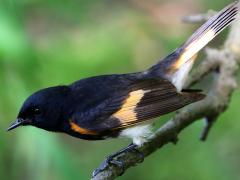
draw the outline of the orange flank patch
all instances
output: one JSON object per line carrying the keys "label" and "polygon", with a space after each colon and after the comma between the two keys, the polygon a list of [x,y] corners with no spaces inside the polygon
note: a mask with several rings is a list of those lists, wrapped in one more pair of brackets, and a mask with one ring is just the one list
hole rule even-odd
{"label": "orange flank patch", "polygon": [[98,133],[94,131],[83,128],[79,126],[75,123],[71,121],[70,120],[71,129],[74,131],[80,133],[78,134],[91,135],[98,135]]}
{"label": "orange flank patch", "polygon": [[127,124],[128,122],[132,122],[137,120],[137,115],[135,111],[135,109],[137,105],[141,100],[146,92],[149,92],[147,91],[142,90],[138,90],[130,93],[129,96],[125,101],[120,110],[113,114],[114,117],[120,120],[123,124]]}
{"label": "orange flank patch", "polygon": [[195,55],[215,37],[215,32],[211,29],[206,32],[206,33],[195,40],[187,46],[182,54],[179,58],[174,65],[174,69],[178,69],[189,60],[193,60]]}

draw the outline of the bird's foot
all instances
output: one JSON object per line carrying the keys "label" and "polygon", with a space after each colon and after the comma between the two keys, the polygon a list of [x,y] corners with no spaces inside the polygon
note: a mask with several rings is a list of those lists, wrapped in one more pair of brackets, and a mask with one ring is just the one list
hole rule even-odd
{"label": "bird's foot", "polygon": [[140,159],[139,163],[143,162],[144,158],[144,154],[140,152],[137,148],[137,145],[136,145],[132,143],[133,144],[131,144],[125,148],[117,152],[112,155],[108,156],[105,161],[101,164],[99,168],[95,169],[92,175],[92,177],[94,177],[98,174],[106,169],[108,165],[112,164],[113,165],[118,166],[121,170],[120,175],[122,175],[124,173],[125,169],[125,165],[123,161],[115,159],[118,155],[128,152],[130,152],[135,153],[139,155],[139,159]]}

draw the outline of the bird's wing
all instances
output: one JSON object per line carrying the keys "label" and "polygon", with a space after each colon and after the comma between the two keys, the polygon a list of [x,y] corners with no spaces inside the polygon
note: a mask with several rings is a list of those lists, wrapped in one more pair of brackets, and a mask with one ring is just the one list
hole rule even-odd
{"label": "bird's wing", "polygon": [[[127,127],[132,126],[137,124],[160,116],[164,114],[172,112],[184,106],[202,99],[205,97],[203,94],[194,91],[184,92],[179,93],[174,86],[169,81],[161,79],[147,79],[143,80],[139,80],[126,87],[123,89],[119,89],[119,93],[109,94],[113,96],[89,111],[75,117],[71,122],[71,126],[76,132],[95,135],[98,135],[99,133],[113,131],[118,131]],[[79,121],[76,119],[80,119]]]}
{"label": "bird's wing", "polygon": [[[133,85],[133,87],[126,97],[117,111],[113,113],[109,119],[120,121],[119,126],[113,128],[116,129],[120,129],[140,123],[160,116],[177,110],[178,109],[189,104],[203,99],[206,95],[194,91],[190,92],[184,91],[180,93],[176,90],[175,86],[167,80],[160,80],[153,79],[141,82],[140,82]],[[115,104],[113,103],[110,105],[112,106]]]}

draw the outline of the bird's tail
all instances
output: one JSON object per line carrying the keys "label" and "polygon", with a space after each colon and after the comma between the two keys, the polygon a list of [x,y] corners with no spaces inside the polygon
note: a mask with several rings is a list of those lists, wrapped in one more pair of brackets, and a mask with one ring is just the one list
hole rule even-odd
{"label": "bird's tail", "polygon": [[[193,34],[183,45],[176,49],[176,50],[161,61],[149,69],[148,72],[152,73],[156,76],[164,76],[167,74],[172,74],[179,70],[181,67],[185,68],[184,65],[185,64],[190,61],[192,61],[196,58],[194,58],[201,49],[205,46],[216,36],[236,19],[238,15],[239,7],[239,1],[236,1],[226,7],[212,17],[206,22],[197,30]],[[190,66],[186,66],[190,68],[192,67]]]}

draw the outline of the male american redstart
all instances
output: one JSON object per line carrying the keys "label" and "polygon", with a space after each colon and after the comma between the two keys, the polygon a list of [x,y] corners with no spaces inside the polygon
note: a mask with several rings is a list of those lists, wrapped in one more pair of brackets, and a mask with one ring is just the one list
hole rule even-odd
{"label": "male american redstart", "polygon": [[189,104],[202,100],[205,96],[198,91],[190,90],[183,90],[184,83],[195,60],[197,53],[234,20],[236,19],[239,9],[239,2],[234,2],[212,17],[197,30],[187,41],[158,63],[145,71],[136,73],[105,75],[83,79],[66,86],[57,86],[44,89],[36,92],[27,99],[21,108],[16,121],[8,128],[9,131],[20,126],[30,125],[50,131],[57,132],[62,132],[78,138],[89,140],[100,140],[110,138],[125,137],[132,138],[134,146],[130,147],[140,146],[144,143],[151,132],[152,119],[156,118],[162,115],[172,112]]}

